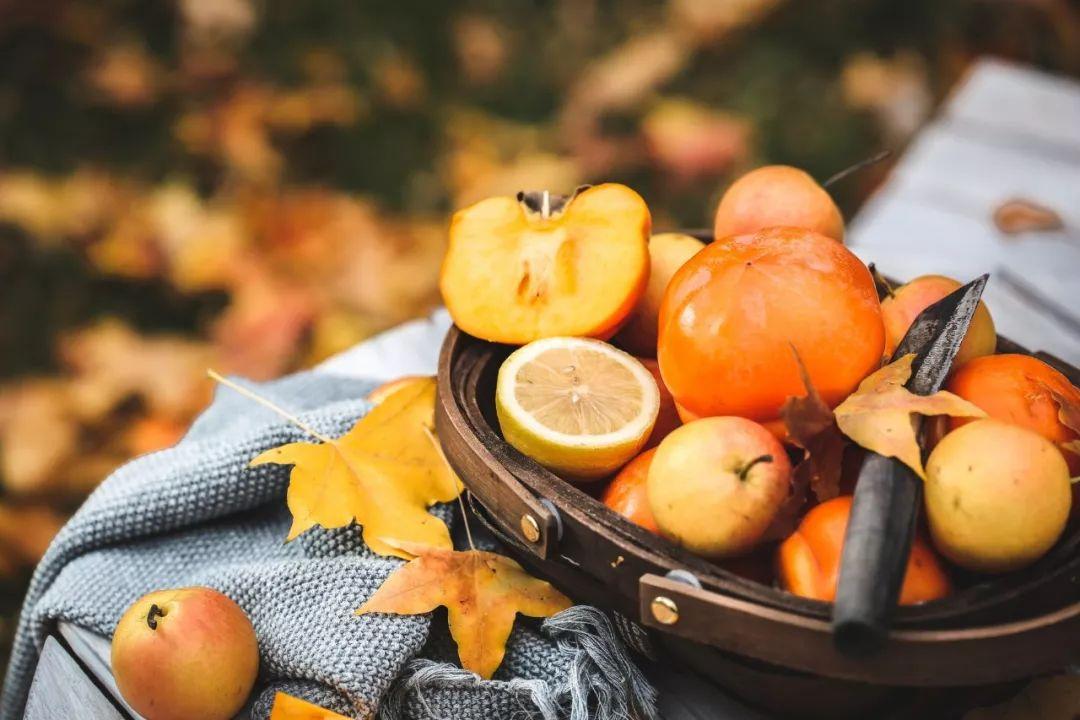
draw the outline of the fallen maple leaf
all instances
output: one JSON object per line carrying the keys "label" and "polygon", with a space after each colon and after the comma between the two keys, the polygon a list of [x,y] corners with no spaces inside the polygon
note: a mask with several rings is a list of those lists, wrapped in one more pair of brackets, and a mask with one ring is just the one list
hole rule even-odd
{"label": "fallen maple leaf", "polygon": [[1023,198],[1016,198],[1004,202],[995,209],[993,216],[994,223],[1001,232],[1008,234],[1017,234],[1025,232],[1034,232],[1060,230],[1065,226],[1059,214],[1052,209]]}
{"label": "fallen maple leaf", "polygon": [[[1043,388],[1057,405],[1059,421],[1067,428],[1075,433],[1078,437],[1071,440],[1060,443],[1061,448],[1076,455],[1080,455],[1080,399],[1068,397],[1042,381],[1036,379],[1035,382]],[[1079,391],[1076,396],[1080,396]]]}
{"label": "fallen maple leaf", "polygon": [[441,606],[447,607],[450,632],[456,642],[462,667],[489,679],[502,662],[507,641],[517,613],[533,617],[548,617],[571,606],[571,601],[547,582],[532,577],[512,559],[490,552],[476,550],[456,551],[406,542],[386,540],[392,545],[415,557],[390,575],[375,593],[356,611],[357,616],[375,612],[412,615],[430,612]]}
{"label": "fallen maple leaf", "polygon": [[422,377],[405,384],[370,411],[343,437],[331,439],[304,427],[322,443],[290,443],[264,452],[251,461],[251,467],[269,463],[293,465],[286,502],[294,519],[287,540],[292,540],[310,527],[341,528],[355,521],[362,525],[365,543],[376,553],[412,559],[384,538],[392,537],[435,548],[453,548],[446,523],[426,511],[431,504],[453,501],[461,491],[461,483],[447,463],[433,431],[436,384],[434,378]]}
{"label": "fallen maple leaf", "polygon": [[269,720],[350,720],[349,718],[311,703],[279,691],[275,695],[269,718]]}
{"label": "fallen maple leaf", "polygon": [[802,381],[807,393],[804,397],[789,396],[781,406],[780,413],[790,440],[806,451],[807,457],[795,467],[797,472],[808,474],[808,482],[819,502],[823,502],[839,495],[839,490],[843,456],[846,440],[837,425],[833,411],[824,401],[814,386],[797,350],[792,348]]}
{"label": "fallen maple leaf", "polygon": [[840,430],[860,446],[885,456],[897,458],[925,480],[925,473],[912,415],[947,415],[955,417],[985,417],[986,413],[973,404],[947,391],[941,391],[929,396],[916,395],[903,387],[911,376],[914,354],[908,354],[873,373],[862,381],[857,390],[835,409],[835,417]]}

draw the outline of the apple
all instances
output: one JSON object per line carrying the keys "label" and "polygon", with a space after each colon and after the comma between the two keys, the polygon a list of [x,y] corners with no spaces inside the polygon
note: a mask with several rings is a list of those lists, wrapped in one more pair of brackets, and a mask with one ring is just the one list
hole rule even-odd
{"label": "apple", "polygon": [[1071,489],[1068,469],[1062,454],[1054,444],[1032,430],[993,419],[980,419],[948,433],[931,452],[926,465],[925,502],[931,536],[940,553],[959,566],[978,572],[997,573],[1014,570],[1030,564],[1046,553],[1056,542],[1064,530],[1070,513]]}
{"label": "apple", "polygon": [[112,641],[111,658],[112,668],[120,693],[131,708],[148,720],[229,720],[241,710],[254,686],[259,664],[258,644],[252,624],[242,609],[232,599],[217,591],[203,586],[153,592],[142,597],[127,609],[117,625]]}
{"label": "apple", "polygon": [[663,233],[652,236],[648,243],[650,263],[649,279],[645,290],[632,315],[613,340],[614,344],[636,355],[651,358],[656,356],[660,305],[669,282],[676,271],[705,246],[703,242],[691,236],[677,233]]}
{"label": "apple", "polygon": [[711,417],[693,421],[672,431],[658,446],[648,472],[647,495],[656,523],[662,535],[693,552],[709,558],[731,557],[747,552],[756,545],[772,522],[789,493],[791,466],[784,448],[772,433],[760,424],[741,417]]}
{"label": "apple", "polygon": [[672,431],[682,424],[674,399],[664,383],[659,368],[659,364],[655,359],[638,357],[637,359],[646,367],[653,376],[657,384],[660,395],[660,405],[658,415],[652,431],[644,447],[646,449],[654,448]]}
{"label": "apple", "polygon": [[743,175],[724,193],[717,208],[714,221],[714,234],[717,239],[733,235],[752,234],[769,227],[786,226],[805,228],[842,242],[844,238],[843,216],[827,191],[805,171],[790,166],[773,165],[758,168]]}
{"label": "apple", "polygon": [[[894,290],[881,302],[882,317],[886,332],[885,355],[891,356],[917,316],[925,309],[962,286],[959,281],[940,275],[926,275],[914,279]],[[994,322],[984,302],[980,301],[973,315],[964,339],[953,363],[956,369],[973,358],[994,354],[996,348],[997,338]]]}

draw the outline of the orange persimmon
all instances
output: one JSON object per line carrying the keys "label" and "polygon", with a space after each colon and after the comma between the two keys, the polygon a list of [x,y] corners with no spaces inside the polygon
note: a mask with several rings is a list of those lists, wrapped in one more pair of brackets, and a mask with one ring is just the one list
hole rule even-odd
{"label": "orange persimmon", "polygon": [[[1080,455],[1068,449],[1065,445],[1078,441],[1080,433],[1063,424],[1060,413],[1060,403],[1053,395],[1080,408],[1080,389],[1075,386],[1060,372],[1037,358],[1021,354],[1001,354],[978,357],[960,366],[951,376],[946,386],[948,390],[976,405],[992,418],[1024,427],[1038,433],[1061,449],[1072,475],[1080,474]],[[966,418],[951,418],[949,428],[954,429],[973,420]]]}
{"label": "orange persimmon", "polygon": [[601,500],[606,506],[652,533],[660,533],[648,501],[646,484],[649,468],[656,451],[654,447],[640,454],[624,466],[604,491]]}
{"label": "orange persimmon", "polygon": [[[830,602],[834,599],[838,580],[842,547],[852,503],[852,496],[840,496],[814,507],[803,519],[797,530],[780,545],[778,552],[778,577],[782,587],[791,593],[809,598]],[[947,596],[951,591],[951,583],[942,565],[930,547],[921,537],[917,536],[913,543],[899,601],[900,604],[915,604]]]}
{"label": "orange persimmon", "polygon": [[806,229],[777,226],[754,234],[721,238],[690,259],[674,276],[665,294],[660,313],[658,359],[664,381],[682,410],[683,421],[692,416],[736,415],[767,424],[778,419],[781,405],[789,396],[803,396],[806,392],[793,349],[797,351],[816,389],[830,406],[835,406],[855,389],[859,382],[879,366],[884,345],[884,328],[876,288],[867,267],[841,243]]}
{"label": "orange persimmon", "polygon": [[650,264],[648,248],[651,220],[645,201],[630,188],[616,184],[603,184],[586,189],[567,200],[546,194],[490,198],[455,213],[451,223],[448,249],[441,268],[440,289],[445,303],[455,323],[466,332],[483,339],[518,345],[553,336],[611,337],[634,309],[646,288]]}

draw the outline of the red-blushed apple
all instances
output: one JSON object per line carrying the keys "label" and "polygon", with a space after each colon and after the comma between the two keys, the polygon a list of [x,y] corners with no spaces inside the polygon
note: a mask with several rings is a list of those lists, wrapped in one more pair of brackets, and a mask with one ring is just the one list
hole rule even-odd
{"label": "red-blushed apple", "polygon": [[[927,275],[916,278],[892,291],[881,301],[881,310],[886,332],[885,355],[891,356],[915,319],[923,310],[962,286],[959,281],[940,275]],[[953,367],[958,368],[973,358],[994,354],[996,348],[997,338],[994,322],[984,302],[980,301],[970,322],[967,333],[953,362]]]}
{"label": "red-blushed apple", "polygon": [[243,707],[255,682],[259,661],[257,640],[250,620],[235,602],[220,592],[205,586],[153,592],[137,600],[123,615],[114,633],[111,654],[112,669],[121,695],[134,710],[148,720],[230,720]]}
{"label": "red-blushed apple", "polygon": [[650,264],[648,284],[633,313],[613,339],[612,343],[638,356],[655,359],[657,352],[657,342],[660,305],[669,282],[676,271],[705,246],[703,242],[691,236],[678,233],[663,233],[651,236],[648,245]]}
{"label": "red-blushed apple", "polygon": [[771,432],[759,424],[741,417],[712,417],[693,421],[672,431],[657,448],[648,472],[647,485],[648,501],[661,534],[697,554],[712,558],[730,557],[750,551],[764,534],[789,493],[791,466],[784,448]]}
{"label": "red-blushed apple", "polygon": [[843,216],[827,191],[802,169],[781,165],[773,165],[758,168],[747,173],[734,182],[720,199],[714,219],[714,234],[717,239],[732,235],[751,234],[770,227],[783,226],[805,228],[842,242],[844,238]]}
{"label": "red-blushed apple", "polygon": [[657,384],[660,395],[660,405],[658,415],[652,431],[645,445],[645,449],[650,449],[655,447],[673,430],[682,424],[674,399],[664,383],[660,372],[658,363],[655,359],[638,357],[638,359],[653,376]]}

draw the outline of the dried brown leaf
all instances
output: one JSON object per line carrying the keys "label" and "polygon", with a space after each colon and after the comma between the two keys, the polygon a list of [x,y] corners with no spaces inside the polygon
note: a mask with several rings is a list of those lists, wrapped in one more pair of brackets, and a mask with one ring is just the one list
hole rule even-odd
{"label": "dried brown leaf", "polygon": [[862,381],[857,390],[835,409],[836,421],[841,431],[860,446],[885,456],[897,458],[925,480],[925,473],[912,415],[948,415],[954,417],[985,417],[986,413],[973,404],[947,391],[941,391],[929,396],[915,395],[903,386],[911,376],[914,354],[908,354],[875,372]]}
{"label": "dried brown leaf", "polygon": [[1027,232],[1037,232],[1059,230],[1064,227],[1064,222],[1058,213],[1052,209],[1028,199],[1016,198],[1004,202],[995,209],[993,216],[994,223],[1001,232],[1008,234],[1017,234]]}
{"label": "dried brown leaf", "polygon": [[824,401],[814,386],[808,372],[797,351],[792,348],[807,395],[801,398],[792,396],[786,399],[781,407],[780,416],[784,423],[789,439],[807,452],[807,456],[795,469],[808,476],[808,483],[820,503],[838,496],[844,451],[847,441],[837,425],[833,411]]}

